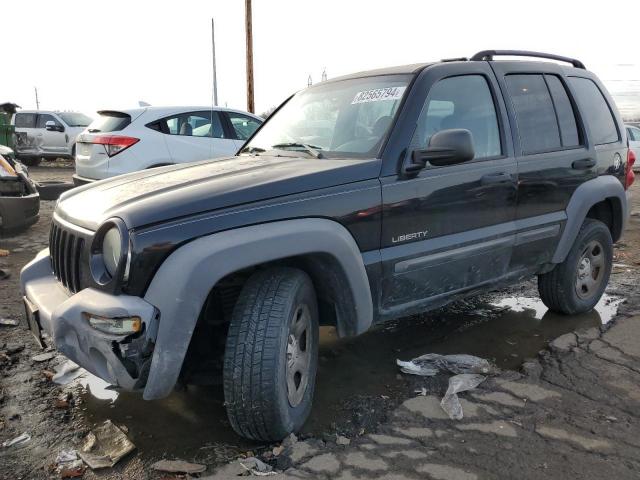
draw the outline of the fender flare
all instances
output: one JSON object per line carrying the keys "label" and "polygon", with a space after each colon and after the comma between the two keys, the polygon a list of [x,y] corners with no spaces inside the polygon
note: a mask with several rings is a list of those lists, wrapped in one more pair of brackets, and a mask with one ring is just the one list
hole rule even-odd
{"label": "fender flare", "polygon": [[566,208],[567,218],[566,224],[552,259],[552,263],[562,263],[567,256],[590,209],[596,204],[609,198],[617,199],[621,210],[621,232],[623,231],[628,217],[626,193],[618,178],[611,175],[603,175],[582,184],[575,190]]}
{"label": "fender flare", "polygon": [[144,399],[162,398],[170,394],[176,383],[202,307],[212,287],[225,276],[241,269],[284,258],[313,253],[327,254],[337,261],[349,285],[353,308],[351,313],[355,319],[355,326],[350,333],[358,334],[367,330],[371,324],[373,316],[373,306],[370,288],[361,253],[355,241],[346,228],[334,221],[317,218],[281,221],[230,230],[199,238],[180,247],[165,260],[156,273],[144,298],[160,311],[160,322],[149,375],[143,394]]}

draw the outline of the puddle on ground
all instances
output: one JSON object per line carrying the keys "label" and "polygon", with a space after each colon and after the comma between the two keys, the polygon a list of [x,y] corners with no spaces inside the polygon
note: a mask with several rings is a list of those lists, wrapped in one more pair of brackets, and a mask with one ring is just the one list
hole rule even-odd
{"label": "puddle on ground", "polygon": [[[331,430],[347,421],[352,413],[344,406],[346,400],[360,396],[381,396],[407,389],[394,362],[398,358],[407,360],[429,352],[445,354],[466,353],[489,359],[504,369],[518,368],[524,359],[534,357],[554,338],[573,330],[599,326],[613,318],[622,299],[605,295],[593,311],[583,315],[565,316],[548,311],[539,299],[528,297],[506,297],[481,301],[473,299],[453,304],[447,308],[381,325],[355,339],[338,339],[333,327],[321,327],[318,377],[312,413],[302,431],[318,435]],[[226,456],[252,448],[255,444],[240,438],[233,432],[226,417],[222,387],[188,386],[186,390],[176,391],[166,399],[147,402],[138,393],[116,392],[98,378],[84,377],[83,409],[88,421],[97,423],[108,419],[128,427],[132,439],[140,451],[152,456],[181,456],[212,463]]]}

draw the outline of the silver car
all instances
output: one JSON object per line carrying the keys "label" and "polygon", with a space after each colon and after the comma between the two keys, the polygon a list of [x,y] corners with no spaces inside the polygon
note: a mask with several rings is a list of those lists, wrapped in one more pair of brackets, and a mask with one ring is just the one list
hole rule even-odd
{"label": "silver car", "polygon": [[38,111],[22,110],[13,115],[12,123],[15,128],[15,143],[14,147],[16,155],[22,162],[30,166],[37,165],[42,158],[75,158],[76,138],[93,120],[86,115],[77,112]]}

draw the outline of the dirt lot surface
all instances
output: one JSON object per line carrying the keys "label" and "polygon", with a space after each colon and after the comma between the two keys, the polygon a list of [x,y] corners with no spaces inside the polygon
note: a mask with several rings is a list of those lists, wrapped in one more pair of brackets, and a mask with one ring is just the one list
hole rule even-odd
{"label": "dirt lot surface", "polygon": [[[33,359],[41,352],[28,332],[18,326],[0,326],[0,444],[27,432],[30,441],[0,449],[0,479],[61,478],[54,465],[61,451],[80,449],[87,434],[108,419],[121,428],[137,448],[111,468],[84,471],[84,478],[135,479],[181,478],[185,476],[156,472],[150,466],[160,459],[179,459],[207,466],[199,478],[230,478],[246,472],[237,459],[256,455],[279,473],[271,478],[431,478],[435,479],[534,478],[636,478],[640,477],[640,288],[640,185],[636,183],[630,225],[616,249],[614,270],[607,294],[594,312],[570,318],[552,314],[539,302],[533,281],[452,305],[447,308],[381,326],[356,339],[337,339],[333,329],[322,328],[318,385],[311,418],[297,437],[273,446],[244,441],[234,434],[226,419],[221,388],[189,386],[160,401],[144,402],[138,394],[114,391],[94,377],[84,375],[63,386],[52,382],[49,375],[66,360],[53,352],[50,359]],[[493,361],[501,370],[473,391],[461,394],[464,419],[451,421],[439,406],[450,376],[419,377],[400,374],[395,359],[407,360],[428,352],[473,354]],[[46,245],[54,201],[42,202],[40,221],[25,233],[0,240],[0,248],[11,251],[0,263],[12,276],[0,282],[0,318],[22,320],[23,313],[18,284],[20,268]],[[35,180],[69,180],[73,170],[60,165],[31,168]]]}

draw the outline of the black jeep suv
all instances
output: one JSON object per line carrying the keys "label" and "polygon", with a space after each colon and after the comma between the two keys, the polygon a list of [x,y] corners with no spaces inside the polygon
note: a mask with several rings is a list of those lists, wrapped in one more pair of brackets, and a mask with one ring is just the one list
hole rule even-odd
{"label": "black jeep suv", "polygon": [[[627,216],[627,189],[633,180],[632,163],[621,118],[601,82],[577,60],[534,52],[482,51],[473,57],[364,72],[323,82],[291,96],[232,158],[137,172],[63,193],[54,213],[49,246],[22,270],[21,280],[29,327],[71,359],[102,378],[125,389],[140,389],[147,400],[167,396],[178,381],[188,382],[192,373],[219,360],[230,422],[239,435],[259,440],[277,440],[302,426],[311,408],[317,363],[319,325],[335,325],[340,336],[359,335],[378,322],[428,310],[465,296],[537,275],[541,298],[550,309],[569,315],[591,310],[604,292],[612,267],[612,243],[620,238]],[[537,57],[546,61],[493,61],[498,55]]]}

